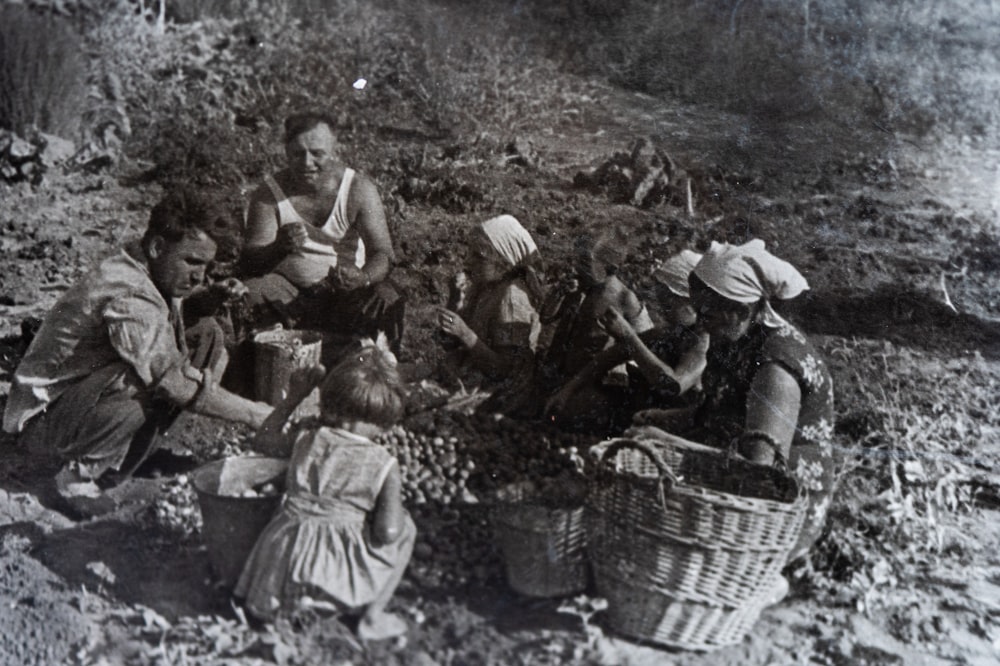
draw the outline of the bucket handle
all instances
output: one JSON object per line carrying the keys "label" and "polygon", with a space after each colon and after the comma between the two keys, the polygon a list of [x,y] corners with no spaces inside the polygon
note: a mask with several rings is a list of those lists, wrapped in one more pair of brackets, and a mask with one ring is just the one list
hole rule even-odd
{"label": "bucket handle", "polygon": [[666,512],[666,495],[670,488],[679,481],[670,468],[662,459],[655,448],[643,442],[633,439],[621,438],[613,441],[603,453],[601,457],[601,465],[603,469],[609,459],[620,451],[627,448],[638,450],[651,460],[658,470],[657,487],[657,496],[661,506]]}

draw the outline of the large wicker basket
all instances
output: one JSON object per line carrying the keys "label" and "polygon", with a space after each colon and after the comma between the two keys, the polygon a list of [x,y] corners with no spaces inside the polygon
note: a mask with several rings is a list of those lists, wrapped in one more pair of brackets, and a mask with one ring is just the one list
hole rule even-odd
{"label": "large wicker basket", "polygon": [[597,591],[609,600],[608,621],[612,628],[626,635],[686,649],[710,649],[740,641],[756,620],[797,538],[805,507],[794,483],[785,473],[728,458],[725,454],[675,437],[654,442],[620,438],[604,445],[590,491],[588,503],[589,549]]}
{"label": "large wicker basket", "polygon": [[588,581],[586,550],[586,530],[583,500],[586,488],[581,485],[578,500],[558,506],[552,506],[541,497],[538,488],[532,482],[521,482],[505,486],[498,494],[499,499],[493,508],[492,519],[495,534],[501,549],[506,577],[511,587],[520,594],[536,597],[551,597],[567,595],[584,590]]}
{"label": "large wicker basket", "polygon": [[594,566],[593,573],[596,588],[608,601],[606,620],[608,626],[625,636],[678,649],[705,651],[739,643],[756,623],[765,605],[763,595],[758,595],[753,599],[737,606],[714,605],[681,599],[601,566]]}

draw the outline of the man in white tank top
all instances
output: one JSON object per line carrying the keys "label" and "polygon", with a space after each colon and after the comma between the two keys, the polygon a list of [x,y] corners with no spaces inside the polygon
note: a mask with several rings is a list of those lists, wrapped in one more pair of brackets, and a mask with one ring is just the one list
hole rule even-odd
{"label": "man in white tank top", "polygon": [[386,334],[395,351],[399,353],[405,301],[386,280],[395,257],[384,210],[375,184],[366,176],[349,168],[342,162],[332,120],[323,115],[310,113],[290,116],[285,123],[287,168],[266,178],[250,199],[242,264],[250,297],[257,326],[281,321],[289,327],[317,329],[347,336],[369,336],[381,331]]}

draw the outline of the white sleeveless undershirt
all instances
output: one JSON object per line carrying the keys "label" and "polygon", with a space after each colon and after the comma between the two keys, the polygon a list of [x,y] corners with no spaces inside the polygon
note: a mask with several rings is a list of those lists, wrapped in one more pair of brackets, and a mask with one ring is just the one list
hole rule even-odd
{"label": "white sleeveless undershirt", "polygon": [[307,231],[307,241],[299,251],[288,256],[279,263],[275,271],[300,288],[313,285],[324,279],[331,269],[339,265],[349,265],[362,268],[365,262],[365,247],[360,235],[351,223],[348,214],[348,199],[355,172],[348,167],[343,175],[335,202],[328,218],[322,227],[317,227],[298,214],[285,194],[272,176],[265,176],[265,182],[276,201],[278,226],[293,223],[303,223]]}

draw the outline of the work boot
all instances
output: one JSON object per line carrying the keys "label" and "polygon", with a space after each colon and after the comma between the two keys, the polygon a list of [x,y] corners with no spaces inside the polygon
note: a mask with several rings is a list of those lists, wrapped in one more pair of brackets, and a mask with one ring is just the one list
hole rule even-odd
{"label": "work boot", "polygon": [[75,465],[69,463],[58,472],[55,477],[55,487],[60,498],[74,512],[83,518],[91,518],[106,514],[116,509],[116,501],[105,494],[95,481],[81,475]]}

